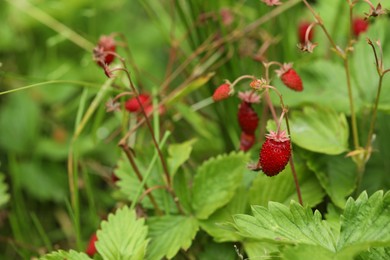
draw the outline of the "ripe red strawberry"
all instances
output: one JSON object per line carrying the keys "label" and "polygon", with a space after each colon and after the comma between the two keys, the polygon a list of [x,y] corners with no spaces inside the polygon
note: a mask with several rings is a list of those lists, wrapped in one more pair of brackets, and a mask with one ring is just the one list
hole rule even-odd
{"label": "ripe red strawberry", "polygon": [[95,255],[97,251],[95,247],[95,243],[97,240],[97,236],[95,232],[91,237],[89,241],[89,243],[86,250],[86,254],[87,254],[91,257],[93,257],[94,253]]}
{"label": "ripe red strawberry", "polygon": [[93,52],[94,54],[94,58],[97,64],[103,68],[108,65],[113,61],[115,57],[115,56],[111,53],[116,51],[116,44],[114,39],[112,36],[108,36],[102,35],[104,36],[101,36],[98,42],[98,44],[95,48]]}
{"label": "ripe red strawberry", "polygon": [[369,25],[368,21],[367,21],[362,18],[355,18],[353,21],[352,30],[353,28],[353,34],[357,37],[362,33],[366,31],[367,31]]}
{"label": "ripe red strawberry", "polygon": [[243,151],[248,151],[253,145],[255,141],[255,135],[253,134],[247,134],[244,132],[241,133],[240,144],[240,150]]}
{"label": "ripe red strawberry", "polygon": [[302,91],[303,89],[303,85],[302,81],[300,77],[292,67],[292,64],[288,63],[284,63],[280,70],[276,70],[277,75],[281,78],[282,82],[289,88],[295,91]]}
{"label": "ripe red strawberry", "polygon": [[259,118],[258,118],[257,114],[253,108],[252,107],[250,103],[244,101],[243,100],[239,106],[238,115],[238,120],[240,127],[244,133],[248,134],[249,135],[253,135],[258,125]]}
{"label": "ripe red strawberry", "polygon": [[[310,23],[308,22],[301,22],[298,27],[298,35],[299,41],[302,45],[303,44],[306,42],[306,38],[305,38],[307,30],[310,25]],[[313,37],[313,29],[311,29],[308,36],[308,40],[311,41],[312,41]]]}
{"label": "ripe red strawberry", "polygon": [[230,88],[230,84],[226,83],[221,85],[214,91],[214,93],[212,97],[214,101],[219,101],[225,99],[227,99],[231,94],[232,96],[233,92]]}
{"label": "ripe red strawberry", "polygon": [[289,137],[286,135],[285,131],[278,133],[272,131],[266,136],[266,140],[262,146],[260,153],[259,165],[260,165],[262,171],[268,176],[272,176],[276,175],[282,171],[288,163],[291,156],[291,145]]}
{"label": "ripe red strawberry", "polygon": [[[135,96],[126,101],[125,105],[125,109],[130,112],[140,112],[141,110],[140,104],[138,102]],[[149,94],[140,94],[139,97],[139,99],[145,110],[151,103],[151,98]]]}

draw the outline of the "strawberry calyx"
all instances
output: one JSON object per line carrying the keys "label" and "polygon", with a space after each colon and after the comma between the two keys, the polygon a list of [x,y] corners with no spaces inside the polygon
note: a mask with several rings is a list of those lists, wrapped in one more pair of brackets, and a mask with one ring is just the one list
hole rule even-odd
{"label": "strawberry calyx", "polygon": [[255,93],[256,92],[250,91],[246,91],[244,92],[240,92],[238,93],[238,97],[243,101],[250,104],[255,103],[260,103],[260,96]]}
{"label": "strawberry calyx", "polygon": [[286,134],[286,130],[281,130],[283,131],[276,131],[278,132],[272,131],[270,131],[270,133],[266,135],[267,139],[270,139],[278,142],[282,142],[289,141],[290,139],[287,133]]}
{"label": "strawberry calyx", "polygon": [[279,68],[281,69],[275,70],[275,74],[276,73],[278,77],[280,77],[288,71],[293,68],[293,63],[285,63]]}

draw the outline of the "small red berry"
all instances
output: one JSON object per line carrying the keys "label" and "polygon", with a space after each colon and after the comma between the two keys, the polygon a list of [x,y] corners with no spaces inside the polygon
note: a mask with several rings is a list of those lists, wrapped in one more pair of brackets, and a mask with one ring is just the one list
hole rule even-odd
{"label": "small red berry", "polygon": [[276,71],[276,72],[281,79],[284,84],[289,88],[295,91],[302,91],[303,89],[303,85],[302,81],[300,77],[294,69],[293,69],[291,64],[284,64],[281,68],[281,69]]}
{"label": "small red berry", "polygon": [[259,119],[257,114],[253,108],[252,107],[250,103],[244,101],[243,100],[239,106],[238,115],[238,120],[240,127],[242,131],[249,135],[253,135],[258,125],[258,123]]}
{"label": "small red berry", "polygon": [[91,257],[93,257],[94,253],[95,255],[97,251],[95,245],[95,244],[97,240],[97,236],[95,232],[91,237],[88,244],[86,251],[86,255],[87,254]]}
{"label": "small red berry", "polygon": [[116,44],[114,39],[112,36],[108,36],[102,35],[99,40],[96,48],[95,46],[94,53],[94,58],[97,64],[103,68],[108,65],[113,61],[115,57],[113,54],[116,50]]}
{"label": "small red berry", "polygon": [[367,21],[362,18],[355,18],[353,21],[353,34],[357,37],[362,33],[366,31],[367,31],[369,25],[368,21]]}
{"label": "small red berry", "polygon": [[289,137],[286,135],[285,131],[280,132],[279,134],[271,131],[266,137],[266,140],[262,146],[260,153],[259,165],[260,165],[262,171],[268,176],[272,176],[276,175],[282,171],[288,163],[291,156],[291,145]]}
{"label": "small red berry", "polygon": [[218,101],[226,99],[231,95],[232,95],[233,91],[230,88],[230,84],[226,83],[221,85],[214,91],[214,93],[212,97],[214,101]]}
{"label": "small red berry", "polygon": [[240,142],[240,150],[243,151],[248,151],[253,145],[255,141],[255,135],[253,134],[247,134],[244,132],[241,133]]}
{"label": "small red berry", "polygon": [[[309,29],[310,23],[308,22],[302,22],[299,24],[298,31],[299,42],[303,45],[306,41],[306,34],[308,27]],[[308,41],[312,41],[313,37],[313,29],[311,29],[308,35]]]}
{"label": "small red berry", "polygon": [[[133,97],[126,101],[125,105],[125,109],[130,112],[137,112],[141,111],[141,109],[140,105],[137,100],[136,97]],[[151,98],[150,95],[146,94],[141,94],[138,96],[139,100],[144,108],[144,109],[149,106],[151,102]]]}

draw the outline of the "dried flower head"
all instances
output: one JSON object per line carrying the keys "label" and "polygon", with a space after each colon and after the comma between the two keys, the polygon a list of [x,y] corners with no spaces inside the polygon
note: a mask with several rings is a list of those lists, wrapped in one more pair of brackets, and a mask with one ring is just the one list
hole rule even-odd
{"label": "dried flower head", "polygon": [[380,3],[375,7],[373,6],[371,2],[367,1],[366,2],[370,5],[370,9],[369,13],[365,13],[366,17],[365,16],[365,20],[371,17],[376,17],[381,15],[386,14],[386,10],[382,9],[382,7]]}
{"label": "dried flower head", "polygon": [[261,1],[269,6],[281,5],[283,3],[278,0],[263,0]]}
{"label": "dried flower head", "polygon": [[298,43],[297,46],[302,52],[306,52],[311,53],[313,52],[314,48],[318,46],[318,43],[314,43],[310,41],[306,41],[305,43]]}

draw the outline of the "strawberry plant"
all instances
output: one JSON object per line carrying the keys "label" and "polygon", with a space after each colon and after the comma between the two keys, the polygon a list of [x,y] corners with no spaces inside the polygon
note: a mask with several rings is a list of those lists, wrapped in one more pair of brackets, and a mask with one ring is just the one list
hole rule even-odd
{"label": "strawberry plant", "polygon": [[7,0],[0,4],[0,13],[6,22],[0,26],[0,130],[0,259],[313,259],[390,259],[389,125],[390,43],[388,2],[372,0],[323,1],[289,0],[233,1],[102,1],[92,4],[88,1],[43,1]]}

